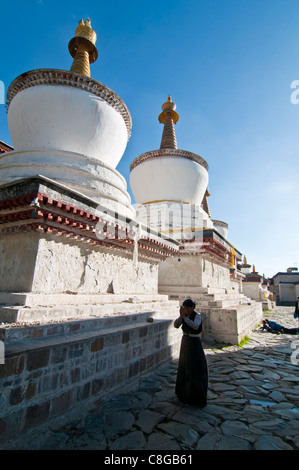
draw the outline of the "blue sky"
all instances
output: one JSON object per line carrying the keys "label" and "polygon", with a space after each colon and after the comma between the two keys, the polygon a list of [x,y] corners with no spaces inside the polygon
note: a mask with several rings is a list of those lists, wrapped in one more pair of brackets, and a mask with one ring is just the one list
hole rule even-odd
{"label": "blue sky", "polygon": [[[1,0],[1,68],[0,77],[6,89],[15,77],[26,71],[38,68],[53,68],[70,69],[72,60],[68,52],[68,44],[80,19],[89,17],[98,36],[97,45],[99,57],[96,63],[91,65],[91,76],[114,90],[126,103],[132,116],[133,124],[132,135],[117,170],[127,179],[129,192],[134,200],[129,184],[129,166],[132,160],[143,152],[159,148],[162,134],[162,126],[157,119],[162,104],[170,93],[181,117],[176,126],[178,148],[194,152],[206,159],[209,165],[209,203],[212,217],[229,223],[228,240],[240,250],[262,275],[271,276],[299,262],[299,197],[299,104],[291,103],[291,83],[299,78],[299,0],[153,0],[149,2],[141,0],[71,1],[42,0],[10,1]],[[0,139],[11,144],[5,108],[0,105]]]}

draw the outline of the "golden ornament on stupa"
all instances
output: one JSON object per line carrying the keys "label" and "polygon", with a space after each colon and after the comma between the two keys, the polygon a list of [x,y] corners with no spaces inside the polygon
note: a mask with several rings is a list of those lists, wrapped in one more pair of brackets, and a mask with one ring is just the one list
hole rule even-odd
{"label": "golden ornament on stupa", "polygon": [[75,32],[75,37],[71,39],[68,46],[70,54],[74,59],[72,66],[70,70],[74,72],[82,74],[86,76],[90,76],[90,63],[94,63],[98,57],[98,53],[97,49],[95,45],[97,36],[94,30],[92,29],[90,20],[88,18],[85,22],[81,19],[77,28]]}
{"label": "golden ornament on stupa", "polygon": [[162,113],[158,117],[159,121],[164,124],[164,128],[161,142],[160,149],[168,148],[177,149],[177,144],[175,132],[174,128],[174,124],[176,124],[179,119],[179,114],[175,111],[176,107],[176,104],[172,102],[171,97],[172,96],[168,96],[168,100],[162,106]]}
{"label": "golden ornament on stupa", "polygon": [[167,102],[164,103],[161,108],[163,112],[160,114],[158,118],[160,122],[164,124],[167,116],[168,115],[170,114],[170,116],[174,123],[176,124],[179,119],[179,116],[177,112],[175,112],[176,106],[176,104],[172,102],[171,97],[169,94]]}

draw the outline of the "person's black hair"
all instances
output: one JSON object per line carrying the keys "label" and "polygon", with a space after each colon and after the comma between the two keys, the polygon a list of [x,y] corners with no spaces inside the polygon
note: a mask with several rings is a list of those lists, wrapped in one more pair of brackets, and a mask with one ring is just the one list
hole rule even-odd
{"label": "person's black hair", "polygon": [[183,303],[183,306],[188,307],[190,307],[194,309],[196,304],[190,299],[186,299]]}

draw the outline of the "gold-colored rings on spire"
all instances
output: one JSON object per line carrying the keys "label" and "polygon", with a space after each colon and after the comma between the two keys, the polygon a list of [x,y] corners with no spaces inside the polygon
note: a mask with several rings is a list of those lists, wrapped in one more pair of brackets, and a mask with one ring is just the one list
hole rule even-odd
{"label": "gold-colored rings on spire", "polygon": [[80,20],[79,24],[75,32],[75,37],[72,38],[69,43],[69,51],[71,55],[74,59],[71,69],[72,72],[80,73],[86,76],[90,76],[90,64],[96,61],[98,57],[98,53],[97,49],[95,45],[97,37],[96,33],[92,30],[89,18],[86,21]]}
{"label": "gold-colored rings on spire", "polygon": [[177,112],[175,112],[176,106],[176,104],[172,102],[171,97],[169,94],[167,102],[164,103],[161,108],[163,112],[158,116],[159,121],[164,124],[166,119],[166,116],[170,114],[171,112],[171,118],[174,124],[176,124],[179,119],[179,116]]}

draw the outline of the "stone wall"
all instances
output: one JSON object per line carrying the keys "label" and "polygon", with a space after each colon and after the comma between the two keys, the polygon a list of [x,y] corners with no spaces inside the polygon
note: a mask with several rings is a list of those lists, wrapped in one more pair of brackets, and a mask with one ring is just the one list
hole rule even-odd
{"label": "stone wall", "polygon": [[254,300],[259,301],[263,300],[260,294],[261,288],[261,283],[259,282],[253,282],[245,281],[247,282],[243,282],[243,290],[244,294]]}
{"label": "stone wall", "polygon": [[187,287],[195,286],[193,287],[202,286],[202,272],[201,265],[198,261],[198,257],[193,256],[187,257],[179,257],[177,256],[167,260],[159,265],[158,284],[160,286],[170,286],[174,288],[176,287],[189,286]]}
{"label": "stone wall", "polygon": [[253,302],[251,305],[239,305],[235,307],[225,308],[200,308],[203,316],[204,332],[204,337],[206,341],[214,340],[230,344],[237,344],[258,325],[262,318],[262,303]]}
{"label": "stone wall", "polygon": [[176,286],[180,287],[184,286],[189,287],[214,287],[231,289],[230,271],[229,268],[223,266],[206,258],[201,255],[189,255],[191,256],[174,257],[168,259],[159,266],[159,285],[164,286]]}
{"label": "stone wall", "polygon": [[0,366],[0,442],[4,443],[35,426],[47,422],[72,409],[80,411],[78,406],[112,392],[152,370],[164,361],[179,354],[181,332],[173,327],[173,319],[154,319],[148,323],[149,313],[138,314],[69,322],[1,330],[1,337],[5,336],[5,364]]}
{"label": "stone wall", "polygon": [[230,271],[228,268],[207,259],[201,258],[200,263],[202,267],[202,277],[203,287],[216,287],[227,288],[227,289],[231,288]]}

